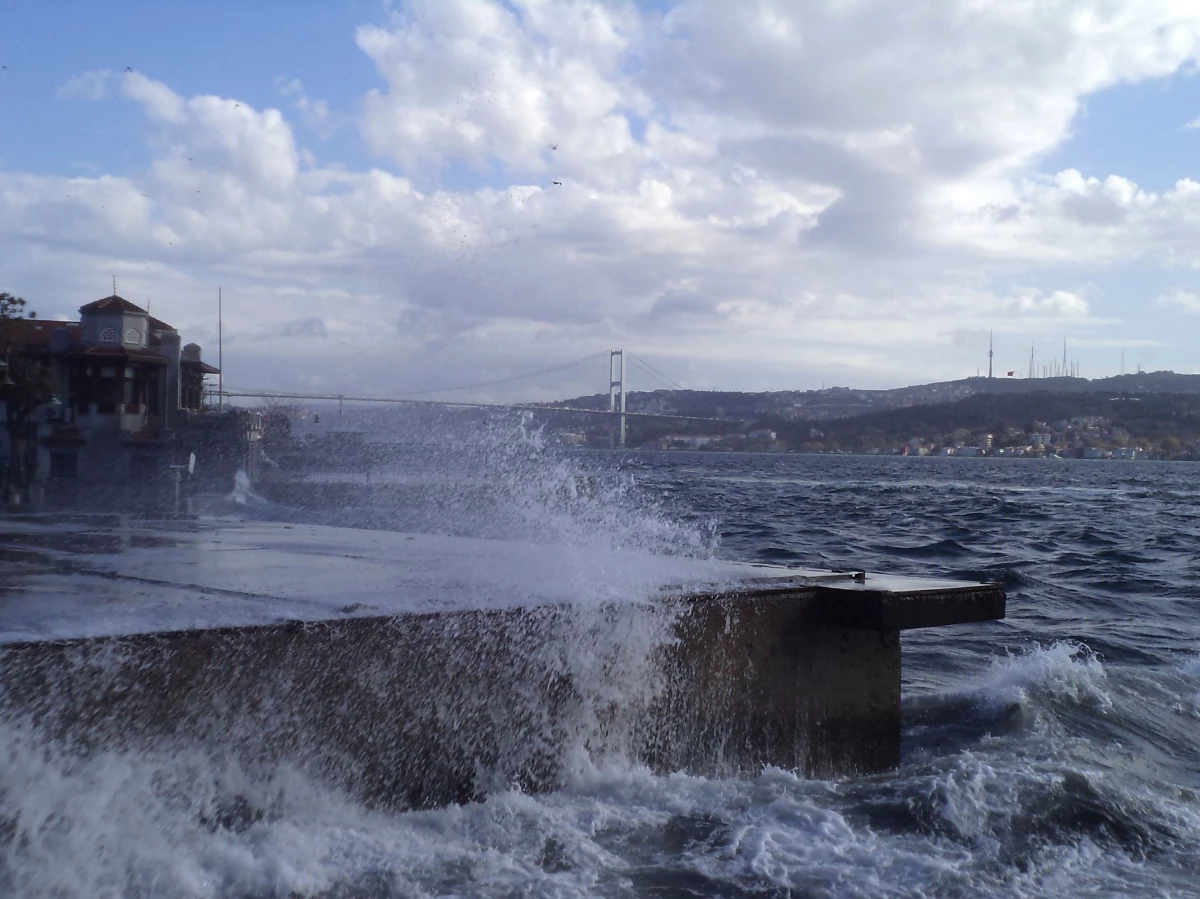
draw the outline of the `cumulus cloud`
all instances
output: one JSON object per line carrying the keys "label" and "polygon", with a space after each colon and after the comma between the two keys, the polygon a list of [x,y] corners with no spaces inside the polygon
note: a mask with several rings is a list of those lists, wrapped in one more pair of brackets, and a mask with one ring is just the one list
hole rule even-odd
{"label": "cumulus cloud", "polygon": [[100,100],[106,98],[108,85],[112,73],[108,70],[99,70],[84,72],[71,78],[58,89],[57,93],[58,97],[75,97],[93,100]]}
{"label": "cumulus cloud", "polygon": [[942,235],[951,209],[962,203],[973,212],[990,193],[1004,193],[1010,177],[1065,140],[1084,96],[1113,85],[1163,75],[1196,58],[1200,13],[1168,2],[1085,4],[1066,14],[1058,4],[902,4],[873,0],[850,4],[820,3],[789,5],[763,1],[743,5],[683,3],[667,16],[665,48],[654,71],[674,105],[712,120],[724,147],[752,153],[765,165],[841,187],[841,198],[823,219],[817,234],[839,244],[911,247],[927,234]]}
{"label": "cumulus cloud", "polygon": [[142,104],[148,115],[159,121],[175,124],[183,122],[185,111],[185,101],[165,84],[151,79],[140,73],[134,72],[127,72],[124,77],[122,87],[124,94]]}
{"label": "cumulus cloud", "polygon": [[[123,88],[125,95],[141,104],[150,118],[163,126],[162,134],[170,143],[169,154],[156,160],[156,174],[161,181],[171,183],[175,188],[192,187],[203,193],[195,178],[200,169],[221,170],[241,181],[240,187],[254,191],[278,193],[293,187],[299,168],[299,156],[291,128],[278,110],[268,109],[259,112],[243,102],[212,96],[199,96],[186,100],[162,83],[134,72],[124,75]],[[230,177],[220,188],[227,190],[237,190]]]}
{"label": "cumulus cloud", "polygon": [[[1121,174],[1039,173],[1039,160],[1066,141],[1085,98],[1110,86],[1166,76],[1198,61],[1200,10],[1162,0],[1099,0],[1069,4],[832,2],[679,3],[662,12],[587,0],[412,0],[383,23],[358,29],[355,43],[375,66],[381,85],[363,98],[357,126],[378,167],[319,166],[287,121],[296,115],[321,137],[337,126],[334,113],[295,79],[277,82],[290,113],[211,95],[186,96],[142,73],[86,73],[72,91],[87,97],[112,85],[145,112],[154,159],[145,172],[85,179],[0,172],[0,237],[34,260],[65,254],[96,273],[126,264],[182,325],[209,326],[188,300],[219,279],[239,298],[229,334],[255,349],[256,366],[282,380],[309,377],[313,363],[338,359],[337,376],[388,385],[408,377],[457,381],[467,365],[504,373],[550,356],[588,355],[605,346],[655,347],[685,372],[737,372],[735,383],[785,385],[804,365],[831,364],[867,377],[907,380],[904,365],[930,376],[960,375],[966,333],[988,318],[1031,333],[1065,320],[1081,328],[1102,326],[1085,291],[1038,288],[1040,267],[1094,268],[1131,263],[1192,266],[1200,233],[1200,183],[1183,178],[1167,191],[1149,192]],[[947,349],[945,369],[929,371],[930,341]]]}
{"label": "cumulus cloud", "polygon": [[481,170],[497,164],[519,174],[565,171],[577,173],[585,166],[608,163],[638,150],[630,129],[629,114],[649,112],[649,101],[621,68],[635,41],[642,22],[634,13],[587,0],[551,5],[531,0],[510,5],[488,0],[415,0],[386,27],[366,26],[358,30],[357,42],[389,84],[387,91],[372,91],[365,101],[361,131],[373,150],[411,170],[459,159]]}

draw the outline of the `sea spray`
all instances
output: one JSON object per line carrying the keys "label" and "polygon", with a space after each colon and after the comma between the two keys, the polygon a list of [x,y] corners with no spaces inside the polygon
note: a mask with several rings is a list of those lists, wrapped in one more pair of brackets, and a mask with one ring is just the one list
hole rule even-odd
{"label": "sea spray", "polygon": [[[908,709],[927,704],[919,753],[910,729],[903,768],[889,775],[818,782],[770,768],[759,777],[662,776],[618,762],[579,767],[562,790],[534,795],[508,789],[464,805],[417,812],[378,810],[302,771],[252,769],[208,747],[199,766],[210,773],[193,788],[186,754],[97,747],[91,755],[56,754],[39,738],[24,743],[0,726],[6,795],[0,798],[0,817],[52,790],[54,814],[37,814],[42,851],[3,842],[5,892],[32,897],[236,897],[240,899],[510,895],[557,897],[660,895],[731,896],[1196,896],[1200,873],[1200,773],[1196,766],[1199,716],[1170,710],[1198,690],[1189,663],[1200,643],[1193,595],[1195,504],[1163,506],[1162,489],[1193,497],[1194,466],[1067,463],[1049,469],[1012,460],[921,460],[921,490],[894,489],[915,472],[912,459],[712,454],[642,454],[629,493],[638,502],[670,490],[677,506],[699,519],[722,518],[723,554],[755,560],[767,537],[797,559],[826,558],[876,571],[928,572],[932,563],[890,553],[900,521],[916,522],[930,542],[949,536],[975,552],[953,570],[992,571],[1017,566],[1037,574],[1037,587],[1013,584],[1007,622],[988,628],[907,634]],[[1120,563],[1097,557],[1078,537],[1081,522],[1101,522],[1115,540],[1141,551],[1165,534],[1181,546],[1153,551],[1163,563]],[[588,477],[623,456],[580,453],[580,496],[593,489]],[[1029,491],[1028,502],[1007,511],[986,500],[996,489]],[[440,485],[435,459],[392,475]],[[1005,728],[1002,699],[1033,710],[1022,728]],[[78,776],[96,759],[96,772],[130,770],[132,777]],[[280,516],[316,516],[320,508],[278,510]],[[1120,486],[1130,481],[1153,489],[1129,495]],[[1105,656],[1071,652],[1083,640]],[[264,813],[246,816],[239,794]],[[1142,579],[1137,589],[1123,588],[1131,572]],[[361,510],[342,502],[346,522]],[[998,643],[1012,647],[1011,656],[996,657]],[[1098,689],[1113,707],[1087,697]]]}
{"label": "sea spray", "polygon": [[[283,833],[314,810],[292,808],[308,794],[366,813],[362,801],[391,807],[487,797],[515,788],[570,784],[604,769],[627,769],[637,753],[638,726],[662,689],[661,651],[672,642],[679,608],[636,593],[637,565],[653,566],[653,553],[711,555],[712,533],[674,522],[638,493],[628,476],[598,471],[548,449],[526,421],[505,419],[467,437],[464,451],[447,453],[420,473],[436,485],[429,508],[398,510],[436,524],[431,530],[535,541],[569,565],[573,603],[566,608],[523,612],[508,626],[411,639],[424,656],[388,655],[404,642],[381,634],[375,642],[336,641],[320,664],[305,662],[294,649],[239,649],[237,636],[197,644],[118,639],[83,647],[64,647],[30,667],[5,664],[27,676],[5,684],[0,739],[6,754],[24,760],[9,771],[39,785],[38,802],[16,801],[17,783],[7,783],[0,811],[14,834],[4,847],[4,873],[28,895],[313,895],[344,875],[361,882],[373,876],[369,870],[330,872],[327,862],[278,842]],[[401,748],[407,739],[413,746],[439,744],[446,756],[475,762],[470,782],[439,785],[435,777],[415,791],[390,794],[390,780],[418,762]],[[331,743],[317,709],[328,690],[348,703],[384,706],[403,693],[406,712],[391,719],[365,710],[360,719],[394,721],[394,733],[350,728]],[[198,505],[212,516],[280,518],[289,512],[265,501],[241,471],[229,495]],[[373,487],[339,513],[379,527],[391,493]],[[608,570],[596,550],[632,550],[620,570]],[[80,858],[75,872],[55,871],[54,858]],[[364,766],[350,750],[377,741]],[[415,678],[399,685],[394,674],[407,666]],[[541,574],[533,568],[524,574],[533,585]]]}
{"label": "sea spray", "polygon": [[548,446],[542,430],[532,427],[528,416],[513,412],[494,415],[482,421],[448,411],[436,417],[422,417],[416,423],[400,416],[374,426],[379,446],[388,448],[369,471],[344,472],[335,457],[288,477],[267,471],[253,489],[276,505],[252,513],[266,519],[462,536],[529,541],[584,550],[591,548],[625,548],[669,554],[708,557],[715,552],[717,541],[712,521],[684,522],[663,508],[662,497],[635,484],[630,474],[611,464],[616,458]]}

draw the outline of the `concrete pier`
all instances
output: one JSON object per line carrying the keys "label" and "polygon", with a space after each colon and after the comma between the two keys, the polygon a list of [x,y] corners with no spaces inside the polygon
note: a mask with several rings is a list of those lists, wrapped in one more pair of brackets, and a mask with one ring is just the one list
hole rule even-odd
{"label": "concrete pier", "polygon": [[901,630],[1003,618],[1006,597],[997,585],[809,571],[645,554],[295,525],[232,522],[170,523],[85,517],[0,519],[0,718],[79,752],[104,747],[219,747],[254,765],[293,763],[376,803],[414,808],[476,798],[495,788],[553,789],[582,757],[644,762],[658,771],[724,775],[755,772],[769,764],[823,776],[877,772],[897,765],[900,757]]}

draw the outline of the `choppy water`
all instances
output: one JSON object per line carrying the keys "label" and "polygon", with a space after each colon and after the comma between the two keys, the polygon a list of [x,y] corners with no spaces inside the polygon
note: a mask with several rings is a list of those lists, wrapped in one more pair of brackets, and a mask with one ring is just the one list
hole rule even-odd
{"label": "choppy water", "polygon": [[[813,782],[773,768],[745,781],[657,775],[627,764],[598,770],[583,761],[572,784],[552,795],[495,794],[483,803],[425,812],[377,813],[286,769],[264,779],[198,758],[112,752],[68,760],[14,732],[1,734],[0,818],[20,823],[0,849],[0,870],[12,895],[79,896],[880,896],[1200,896],[1200,539],[1200,467],[1188,464],[665,454],[594,455],[538,463],[568,472],[527,494],[513,486],[531,479],[527,461],[510,487],[502,529],[520,535],[546,518],[573,539],[601,529],[618,541],[675,543],[694,553],[716,534],[721,555],[746,560],[1002,580],[1010,591],[1007,621],[904,634],[904,759],[900,772],[868,778]],[[266,814],[216,823],[204,812],[233,791]],[[376,508],[328,510],[387,524],[388,492],[375,487]],[[320,516],[262,503],[248,514]],[[436,487],[472,507],[480,497],[442,482]],[[455,500],[437,506],[448,530],[455,531]],[[400,470],[395,483],[428,485],[431,478]],[[391,522],[411,525],[412,503]]]}

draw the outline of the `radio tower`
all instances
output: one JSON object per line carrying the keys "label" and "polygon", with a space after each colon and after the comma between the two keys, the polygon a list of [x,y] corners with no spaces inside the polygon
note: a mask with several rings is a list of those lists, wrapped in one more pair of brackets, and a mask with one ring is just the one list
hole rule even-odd
{"label": "radio tower", "polygon": [[993,342],[992,331],[989,329],[989,351],[988,355],[989,359],[989,371],[988,378],[993,379]]}

